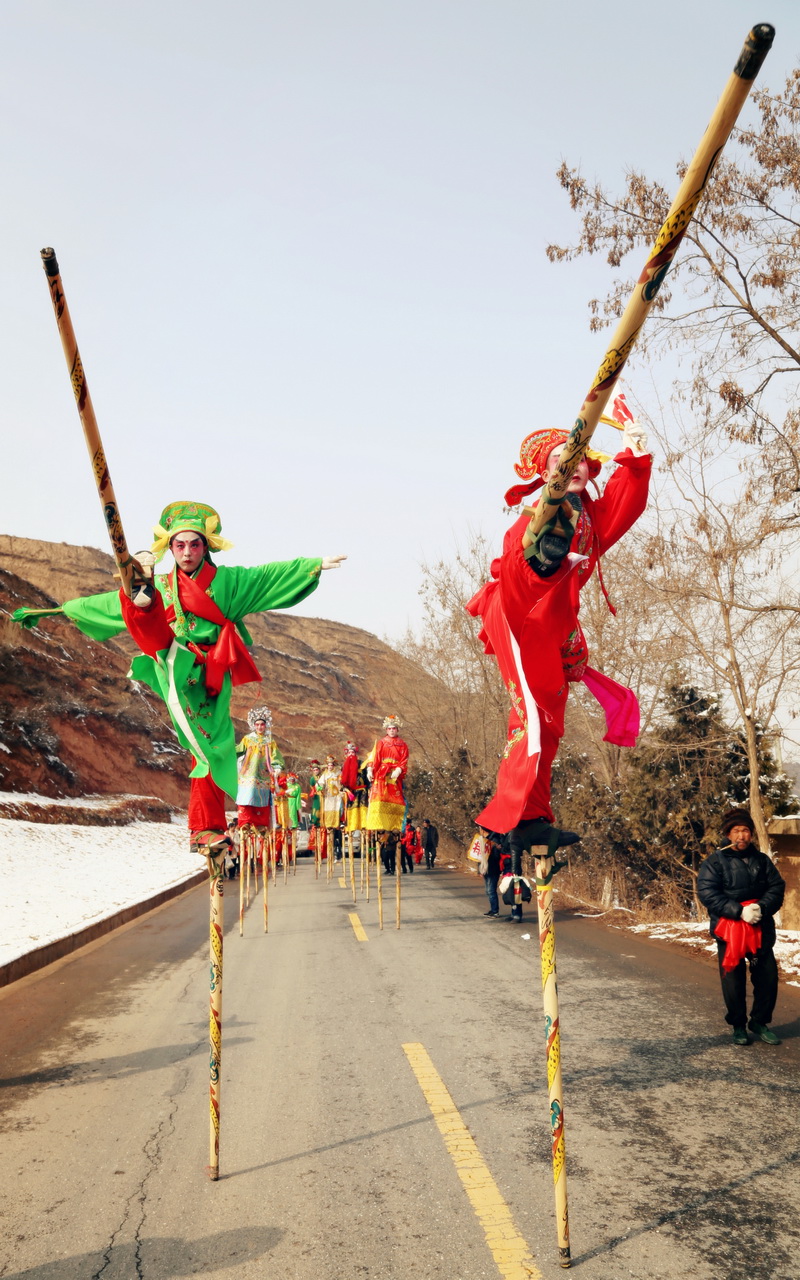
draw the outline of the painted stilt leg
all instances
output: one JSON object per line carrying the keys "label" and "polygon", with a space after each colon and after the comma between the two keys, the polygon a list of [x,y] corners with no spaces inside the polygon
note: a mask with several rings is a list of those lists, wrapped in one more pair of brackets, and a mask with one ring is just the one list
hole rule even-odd
{"label": "painted stilt leg", "polygon": [[563,1095],[560,1047],[560,1030],[557,987],[556,958],[552,888],[554,858],[549,856],[546,848],[539,847],[534,850],[544,1015],[552,1158],[560,1265],[565,1269],[571,1265],[566,1170]]}
{"label": "painted stilt leg", "polygon": [[293,876],[296,875],[297,867],[297,855],[296,844],[297,834],[296,829],[292,829],[291,836],[291,852],[292,860]]}
{"label": "painted stilt leg", "polygon": [[210,1158],[208,1173],[211,1180],[219,1180],[219,1153],[221,1106],[222,1007],[224,910],[223,890],[224,858],[217,863],[209,858],[210,920],[210,968],[209,1023],[210,1048],[209,1069],[210,1135]]}
{"label": "painted stilt leg", "polygon": [[396,929],[400,929],[401,925],[401,889],[402,867],[402,854],[401,857],[401,867],[396,869]]}
{"label": "painted stilt leg", "polygon": [[348,831],[348,855],[349,863],[350,883],[353,902],[355,905],[357,898],[355,880],[354,853],[354,840],[353,831]]}
{"label": "painted stilt leg", "polygon": [[288,827],[282,830],[282,858],[284,874],[284,884],[288,884],[288,870],[290,854],[290,841]]}
{"label": "painted stilt leg", "polygon": [[262,846],[263,872],[262,876],[263,886],[263,908],[264,932],[268,933],[268,889],[269,877],[267,863],[267,856],[268,852],[267,843],[271,837],[271,833],[267,831],[267,842],[262,838]]}
{"label": "painted stilt leg", "polygon": [[243,936],[244,928],[244,895],[245,861],[248,855],[248,845],[249,837],[247,828],[243,827],[240,831],[239,881],[239,928],[240,936]]}
{"label": "painted stilt leg", "polygon": [[382,883],[382,866],[381,849],[376,837],[375,851],[377,892],[378,902],[378,910],[379,928],[383,931],[383,906]]}

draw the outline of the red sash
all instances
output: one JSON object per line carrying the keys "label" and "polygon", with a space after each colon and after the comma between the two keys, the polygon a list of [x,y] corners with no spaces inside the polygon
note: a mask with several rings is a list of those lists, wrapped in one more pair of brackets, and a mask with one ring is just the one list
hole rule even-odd
{"label": "red sash", "polygon": [[[174,590],[177,585],[181,607],[185,611],[221,627],[219,637],[213,645],[203,645],[191,642],[186,645],[196,656],[199,663],[205,665],[205,679],[207,691],[214,697],[221,691],[225,673],[230,670],[233,686],[263,680],[233,621],[225,617],[217,605],[206,593],[216,573],[216,568],[206,560],[195,579],[176,568],[172,580]],[[168,606],[167,617],[171,624],[175,619],[175,606]]]}

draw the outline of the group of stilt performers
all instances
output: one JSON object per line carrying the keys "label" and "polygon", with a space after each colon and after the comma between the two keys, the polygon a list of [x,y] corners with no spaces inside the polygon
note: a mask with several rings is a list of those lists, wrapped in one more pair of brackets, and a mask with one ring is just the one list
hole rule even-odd
{"label": "group of stilt performers", "polygon": [[[556,826],[550,800],[550,774],[563,729],[569,683],[584,681],[606,713],[608,741],[630,746],[639,729],[635,694],[589,666],[587,647],[578,619],[580,592],[606,551],[631,527],[645,507],[651,463],[642,432],[618,397],[612,422],[624,431],[616,469],[601,495],[591,497],[587,487],[599,477],[601,460],[588,446],[772,40],[774,29],[765,25],[753,29],[649,256],[571,431],[537,430],[524,439],[515,469],[521,482],[505,496],[514,505],[541,488],[537,505],[525,508],[508,533],[491,579],[466,607],[481,620],[484,644],[497,659],[511,699],[509,731],[494,798],[476,820],[481,827],[508,836],[516,884],[522,884],[526,851],[533,855],[539,922],[552,1145],[560,1262],[570,1263],[552,894],[558,850],[579,837]],[[252,710],[250,732],[237,747],[230,712],[231,687],[261,678],[249,653],[246,614],[298,604],[317,588],[322,571],[339,567],[344,556],[302,558],[250,568],[218,567],[211,556],[228,549],[218,513],[205,503],[173,501],[162,511],[151,550],[132,557],[127,546],[53,251],[41,253],[122,589],[69,601],[53,610],[16,610],[15,619],[28,627],[50,612],[63,614],[94,640],[105,641],[127,629],[141,651],[131,664],[131,676],[149,685],[164,701],[180,744],[191,754],[189,822],[193,847],[207,859],[211,883],[211,975],[210,1030],[211,1178],[218,1177],[222,951],[222,863],[226,841],[226,796],[238,796],[245,822],[262,840],[276,822],[277,806],[266,802],[268,783],[273,793],[277,760],[272,754],[271,723],[266,707]],[[323,830],[339,826],[342,791],[347,794],[347,829],[376,833],[401,829],[408,752],[395,717],[387,718],[384,736],[364,763],[349,745],[339,773],[332,758],[313,777]],[[175,563],[166,573],[155,573],[155,564],[168,549]],[[277,805],[296,802],[289,775]]]}

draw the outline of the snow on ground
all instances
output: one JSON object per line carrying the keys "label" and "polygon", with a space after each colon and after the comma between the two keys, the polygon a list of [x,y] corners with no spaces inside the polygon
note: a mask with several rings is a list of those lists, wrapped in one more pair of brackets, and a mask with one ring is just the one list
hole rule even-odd
{"label": "snow on ground", "polygon": [[[33,950],[71,934],[184,881],[205,867],[198,856],[189,852],[186,825],[138,822],[123,826],[98,827],[82,825],[44,824],[0,818],[0,845],[10,862],[12,897],[0,944],[0,966]],[[30,801],[43,804],[45,797],[29,796]]]}
{"label": "snow on ground", "polygon": [[0,791],[0,803],[19,804],[32,804],[43,807],[57,805],[61,807],[87,808],[102,809],[110,807],[112,802],[129,799],[134,800],[140,800],[148,798],[132,794],[123,794],[111,796],[105,795],[97,795],[81,798],[59,797],[50,797],[32,793]]}
{"label": "snow on ground", "polygon": [[[643,933],[652,938],[691,946],[716,955],[717,948],[709,933],[708,920],[697,922],[675,922],[652,924],[643,924],[628,926],[633,932]],[[782,974],[789,985],[800,986],[800,931],[778,929],[775,952]]]}

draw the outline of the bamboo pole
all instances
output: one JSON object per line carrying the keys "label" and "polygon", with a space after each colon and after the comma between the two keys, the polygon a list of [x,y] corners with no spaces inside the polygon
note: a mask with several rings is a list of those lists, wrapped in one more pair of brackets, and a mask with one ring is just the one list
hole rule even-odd
{"label": "bamboo pole", "polygon": [[288,884],[288,870],[290,855],[290,840],[288,827],[284,828],[281,828],[282,835],[281,848],[284,876],[284,884]]}
{"label": "bamboo pole", "polygon": [[554,476],[543,488],[532,518],[532,533],[538,533],[564,498],[577,466],[582,458],[685,234],[719,158],[774,38],[774,28],[768,24],[759,24],[751,31],[652,248],[569,436],[562,449]]}
{"label": "bamboo pole", "polygon": [[108,533],[122,586],[128,598],[132,597],[136,562],[129,552],[96,418],[64,292],[58,264],[54,248],[41,249],[41,258],[46,275],[59,334],[66,361]]}
{"label": "bamboo pole", "polygon": [[222,1015],[223,949],[224,919],[224,857],[215,862],[209,854],[210,925],[210,962],[209,1029],[210,1048],[209,1069],[210,1138],[210,1158],[208,1173],[211,1180],[216,1181],[219,1176],[219,1153],[221,1110]]}
{"label": "bamboo pole", "polygon": [[247,856],[247,846],[249,838],[247,825],[240,828],[239,885],[239,928],[240,936],[243,936],[244,930],[244,894],[245,860]]}
{"label": "bamboo pole", "polygon": [[545,847],[540,846],[532,851],[534,857],[546,1046],[547,1075],[549,1095],[549,1111],[551,1130],[551,1149],[560,1265],[567,1269],[571,1264],[569,1230],[564,1123],[564,1116],[556,962],[556,950],[552,894],[554,859]]}
{"label": "bamboo pole", "polygon": [[403,856],[402,847],[398,840],[398,846],[401,850],[400,859],[400,866],[396,866],[395,872],[396,882],[396,929],[400,929],[401,925],[401,885]]}
{"label": "bamboo pole", "polygon": [[[264,933],[268,933],[268,890],[269,876],[266,862],[267,850],[265,843],[264,835],[262,834],[261,844],[262,852],[262,864],[263,872],[262,876],[263,890],[263,909]],[[268,830],[266,836],[268,842],[271,834]]]}
{"label": "bamboo pole", "polygon": [[348,854],[350,878],[350,884],[353,902],[355,905],[357,898],[355,880],[354,849],[354,837],[352,831],[348,831]]}
{"label": "bamboo pole", "polygon": [[376,833],[375,838],[376,870],[376,882],[377,888],[378,910],[379,928],[383,931],[383,905],[382,882],[382,849]]}
{"label": "bamboo pole", "polygon": [[295,828],[292,828],[291,835],[291,851],[293,872],[293,876],[296,875],[297,867],[297,852],[296,845],[297,833]]}
{"label": "bamboo pole", "polygon": [[362,873],[365,875],[365,896],[368,904],[370,900],[370,862],[372,854],[372,846],[371,833],[365,829],[363,833],[363,837],[366,848],[366,863]]}

